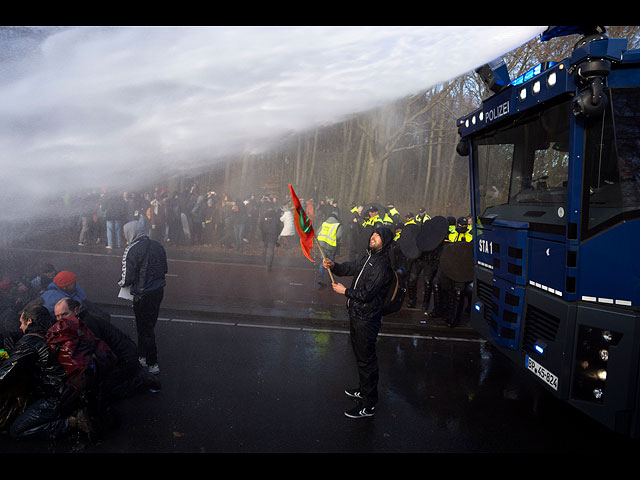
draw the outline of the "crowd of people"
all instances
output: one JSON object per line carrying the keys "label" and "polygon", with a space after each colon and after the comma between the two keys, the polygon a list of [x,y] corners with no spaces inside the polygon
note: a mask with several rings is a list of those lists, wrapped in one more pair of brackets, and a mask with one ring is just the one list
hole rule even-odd
{"label": "crowd of people", "polygon": [[[297,235],[294,224],[293,206],[288,195],[280,197],[276,194],[249,195],[233,198],[227,194],[219,194],[214,191],[202,191],[197,183],[181,191],[168,192],[166,188],[156,186],[146,192],[88,191],[73,200],[81,211],[80,216],[81,227],[77,242],[79,246],[102,245],[108,249],[124,247],[123,227],[127,222],[138,220],[145,225],[150,238],[166,245],[191,246],[220,246],[243,251],[248,244],[263,241],[263,231],[261,227],[266,213],[272,208],[281,222],[277,238],[278,243],[284,246],[297,245]],[[345,249],[346,237],[353,237],[357,227],[372,223],[372,217],[379,216],[379,221],[395,230],[402,227],[410,217],[419,222],[430,218],[424,208],[417,209],[417,213],[402,217],[394,205],[373,203],[361,205],[351,204],[348,209],[338,206],[337,200],[329,195],[318,199],[300,198],[302,205],[318,233],[322,223],[331,216],[344,226],[345,237],[341,243]],[[356,244],[348,247],[350,258],[358,251]],[[374,215],[370,207],[377,208]]]}
{"label": "crowd of people", "polygon": [[[389,252],[393,269],[400,274],[406,286],[407,294],[406,307],[416,309],[419,278],[423,279],[423,296],[422,309],[425,315],[424,323],[430,318],[444,318],[449,326],[454,327],[459,324],[463,310],[464,301],[470,297],[470,282],[453,282],[444,275],[440,265],[440,257],[444,247],[459,242],[470,244],[472,240],[472,221],[470,217],[431,217],[424,208],[418,209],[418,213],[409,212],[402,216],[392,203],[384,205],[372,204],[365,208],[353,205],[349,213],[348,224],[348,234],[349,260],[353,261],[366,248],[371,234],[377,226],[385,226],[394,232],[393,244]],[[327,223],[323,232],[332,232],[331,244],[324,242],[320,237],[318,243],[328,250],[327,256],[333,261],[334,245],[341,235],[340,229],[330,229],[334,226]],[[417,239],[421,230],[429,232],[437,241],[426,250],[419,248]],[[324,285],[323,273],[318,270],[318,283]],[[413,240],[408,242],[403,236]],[[429,308],[433,300],[433,308]]]}
{"label": "crowd of people", "polygon": [[[122,225],[138,219],[144,226],[150,238],[164,245],[224,248],[242,252],[262,253],[262,260],[267,269],[271,270],[277,246],[290,250],[299,246],[291,198],[287,195],[280,197],[276,194],[249,195],[236,198],[210,190],[202,190],[196,183],[182,191],[169,193],[163,187],[155,187],[146,193],[112,192],[88,193],[79,200],[84,203],[78,245],[103,244],[107,249],[123,247]],[[316,198],[300,198],[301,205],[314,226],[318,248],[311,253],[319,260],[324,256],[332,259],[341,256],[353,261],[364,249],[374,225],[385,225],[395,233],[394,246],[398,245],[403,229],[408,226],[419,227],[432,218],[424,207],[402,215],[393,203],[351,204],[347,207],[339,206],[335,198],[327,195]],[[416,308],[419,276],[423,279],[424,295],[422,307],[427,316],[442,315],[437,307],[428,312],[432,296],[435,304],[441,296],[440,282],[436,282],[438,255],[434,252],[428,260],[426,255],[409,259],[400,248],[393,248],[394,267],[407,274],[407,308]],[[449,232],[444,242],[471,241],[471,217],[447,217]],[[317,268],[317,281],[320,286],[328,286],[327,275],[320,261]],[[459,322],[459,315],[455,315],[447,321],[452,327]]]}
{"label": "crowd of people", "polygon": [[138,220],[145,225],[151,238],[165,245],[190,246],[210,246],[217,245],[242,251],[249,242],[260,239],[259,222],[262,215],[270,208],[277,210],[284,227],[278,232],[283,242],[289,243],[296,234],[293,224],[293,215],[287,215],[287,201],[281,202],[273,195],[264,195],[260,198],[252,194],[241,200],[211,191],[202,192],[196,183],[187,189],[170,193],[163,187],[154,187],[152,191],[143,193],[127,192],[91,191],[74,200],[80,204],[81,228],[78,239],[78,246],[103,245],[108,249],[123,247],[122,226],[128,222]]}
{"label": "crowd of people", "polygon": [[159,391],[161,387],[158,377],[139,361],[139,348],[131,338],[111,323],[110,315],[89,300],[83,289],[79,286],[76,274],[67,270],[57,271],[52,264],[44,264],[35,275],[0,282],[0,431],[8,432],[13,438],[35,438],[56,439],[75,432],[82,432],[91,437],[106,418],[105,413],[114,403],[139,393]]}
{"label": "crowd of people", "polygon": [[[42,436],[53,439],[76,429],[91,433],[92,423],[104,405],[142,391],[158,391],[160,384],[150,365],[140,361],[139,345],[110,323],[110,316],[88,300],[74,272],[57,270],[47,263],[37,272],[24,278],[0,281],[0,426],[14,437]],[[294,221],[293,205],[287,197],[280,199],[276,195],[249,196],[243,200],[234,200],[211,191],[201,192],[197,184],[188,189],[170,194],[159,187],[148,193],[87,192],[81,199],[79,246],[104,245],[107,249],[125,248],[129,242],[125,226],[135,224],[138,232],[162,245],[215,246],[243,251],[249,245],[261,243],[263,262],[270,271],[276,246],[300,248]],[[431,218],[423,208],[401,215],[392,203],[357,205],[342,210],[334,198],[326,197],[318,201],[301,198],[301,202],[315,229],[317,248],[312,253],[319,259],[355,261],[368,248],[372,233],[384,225],[394,235],[388,250],[392,267],[406,282],[407,308],[417,308],[418,281],[422,276],[424,289],[422,308],[426,318],[442,317],[454,327],[460,319],[462,300],[468,292],[468,284],[449,282],[440,275],[439,257],[445,244],[471,241],[471,221],[466,217],[445,219],[448,229],[438,245],[427,252],[408,254],[404,237],[428,225]],[[73,383],[68,368],[81,368],[62,356],[65,350],[53,346],[54,336],[61,342],[79,341],[62,334],[85,330],[84,340],[91,338],[94,355],[84,368],[85,375],[73,374],[82,381]],[[326,262],[319,261],[316,281],[321,288],[328,287]],[[92,378],[85,378],[88,370],[92,371]]]}

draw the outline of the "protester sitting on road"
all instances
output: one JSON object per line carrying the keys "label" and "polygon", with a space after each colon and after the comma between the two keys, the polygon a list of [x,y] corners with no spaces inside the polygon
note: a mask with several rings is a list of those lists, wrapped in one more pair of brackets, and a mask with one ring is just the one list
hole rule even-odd
{"label": "protester sitting on road", "polygon": [[61,299],[66,297],[70,297],[82,304],[86,301],[86,294],[77,284],[77,276],[72,272],[64,270],[57,274],[44,292],[39,296],[42,298],[44,306],[47,308],[51,316],[54,316],[54,308],[56,303]]}
{"label": "protester sitting on road", "polygon": [[21,311],[27,303],[28,299],[27,292],[21,292],[19,287],[13,282],[9,280],[0,281],[0,348],[6,348],[13,345],[23,334],[19,327],[19,323],[18,319]]}
{"label": "protester sitting on road", "polygon": [[107,401],[116,401],[144,391],[159,391],[161,387],[158,378],[140,365],[138,358],[137,346],[125,333],[98,315],[94,315],[80,303],[66,296],[55,304],[55,317],[59,319],[69,315],[73,315],[79,318],[91,331],[97,337],[104,341],[117,356],[117,363],[102,381],[102,391]]}
{"label": "protester sitting on road", "polygon": [[41,265],[39,273],[35,277],[30,280],[29,286],[35,291],[37,295],[41,294],[53,280],[57,272],[54,266],[50,263],[46,263]]}
{"label": "protester sitting on road", "polygon": [[37,437],[51,439],[59,438],[68,432],[70,428],[77,428],[89,434],[90,428],[86,412],[78,410],[71,415],[65,413],[69,411],[64,407],[65,369],[57,360],[54,353],[46,344],[45,335],[51,320],[49,312],[41,305],[30,304],[20,314],[20,327],[24,334],[8,353],[8,357],[0,362],[0,388],[4,391],[9,388],[22,386],[27,380],[28,390],[21,393],[27,398],[34,398],[11,424],[9,430],[11,436],[16,438]]}

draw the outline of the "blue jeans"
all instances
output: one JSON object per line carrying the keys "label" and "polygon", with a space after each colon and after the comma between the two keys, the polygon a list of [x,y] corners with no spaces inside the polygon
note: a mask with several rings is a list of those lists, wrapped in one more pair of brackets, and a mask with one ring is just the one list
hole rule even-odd
{"label": "blue jeans", "polygon": [[236,249],[241,250],[243,249],[243,240],[245,233],[245,224],[238,224],[234,225],[234,235],[235,239]]}
{"label": "blue jeans", "polygon": [[120,220],[106,220],[107,234],[107,246],[112,247],[114,246],[113,242],[114,236],[114,231],[116,238],[116,245],[119,249],[122,245],[122,226]]}

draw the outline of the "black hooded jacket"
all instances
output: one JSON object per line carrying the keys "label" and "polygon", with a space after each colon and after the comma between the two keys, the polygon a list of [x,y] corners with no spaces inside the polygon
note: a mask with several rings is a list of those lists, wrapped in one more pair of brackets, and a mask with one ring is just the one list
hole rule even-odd
{"label": "black hooded jacket", "polygon": [[41,330],[35,329],[30,325],[23,336],[18,340],[13,348],[9,352],[9,358],[0,362],[0,390],[25,380],[29,381],[35,395],[40,398],[45,398],[51,401],[59,401],[65,385],[65,369],[57,360],[55,355],[46,342],[45,336],[46,332]]}
{"label": "black hooded jacket", "polygon": [[351,287],[346,289],[347,305],[348,315],[367,320],[381,321],[382,311],[387,293],[393,279],[393,272],[390,261],[389,253],[393,240],[393,232],[386,227],[380,226],[373,231],[381,236],[383,246],[380,251],[374,252],[368,249],[366,255],[354,262],[336,263],[331,271],[337,276],[353,276]]}
{"label": "black hooded jacket", "polygon": [[142,225],[137,221],[126,223],[123,229],[128,245],[123,254],[121,279],[118,284],[122,287],[131,287],[131,294],[137,297],[165,286],[165,276],[168,271],[166,253],[162,245],[147,236]]}

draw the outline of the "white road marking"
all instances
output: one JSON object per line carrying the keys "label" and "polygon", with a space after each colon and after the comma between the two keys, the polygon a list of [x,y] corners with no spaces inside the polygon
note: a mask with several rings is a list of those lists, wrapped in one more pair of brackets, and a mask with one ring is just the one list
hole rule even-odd
{"label": "white road marking", "polygon": [[[164,318],[158,317],[159,321],[183,323],[206,324],[221,326],[231,326],[283,330],[291,330],[315,332],[326,333],[349,334],[348,329],[344,330],[340,330],[328,328],[314,328],[298,326],[291,327],[280,325],[259,324],[236,322],[225,322],[209,320],[184,319],[180,318]],[[398,338],[404,338],[434,340],[479,343],[483,343],[487,340],[480,338],[459,338],[446,336],[390,333],[379,333],[379,336]],[[135,320],[135,316],[126,315],[112,314],[112,317]]]}

